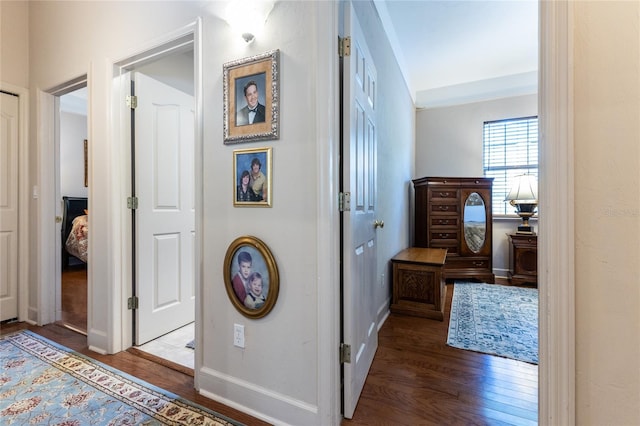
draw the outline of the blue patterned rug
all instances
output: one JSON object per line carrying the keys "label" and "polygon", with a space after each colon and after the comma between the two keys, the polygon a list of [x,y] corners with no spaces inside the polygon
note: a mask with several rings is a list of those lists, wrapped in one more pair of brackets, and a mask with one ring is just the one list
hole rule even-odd
{"label": "blue patterned rug", "polygon": [[538,289],[478,283],[455,282],[454,287],[447,345],[458,348],[496,355],[534,364],[538,363]]}
{"label": "blue patterned rug", "polygon": [[150,384],[77,353],[28,331],[23,331],[0,338],[0,423],[10,425],[42,424],[72,426],[98,425],[235,425],[239,423]]}

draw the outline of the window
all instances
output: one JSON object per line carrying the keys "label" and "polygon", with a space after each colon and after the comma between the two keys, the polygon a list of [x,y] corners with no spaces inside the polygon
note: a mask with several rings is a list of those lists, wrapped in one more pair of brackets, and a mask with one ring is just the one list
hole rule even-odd
{"label": "window", "polygon": [[533,117],[522,118],[485,122],[483,134],[483,165],[484,177],[494,177],[492,195],[493,215],[501,215],[514,214],[514,208],[504,200],[510,189],[513,177],[527,173],[538,177],[538,117]]}

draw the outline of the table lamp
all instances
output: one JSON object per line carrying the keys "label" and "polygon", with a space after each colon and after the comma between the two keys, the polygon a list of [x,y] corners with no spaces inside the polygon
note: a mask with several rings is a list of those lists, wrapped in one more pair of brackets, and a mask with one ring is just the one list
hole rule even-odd
{"label": "table lamp", "polygon": [[517,229],[517,234],[534,234],[533,228],[529,223],[529,218],[533,216],[536,212],[538,201],[537,179],[534,175],[524,174],[515,177],[510,191],[504,200],[509,202],[512,206],[516,208],[516,212],[522,219],[523,223]]}

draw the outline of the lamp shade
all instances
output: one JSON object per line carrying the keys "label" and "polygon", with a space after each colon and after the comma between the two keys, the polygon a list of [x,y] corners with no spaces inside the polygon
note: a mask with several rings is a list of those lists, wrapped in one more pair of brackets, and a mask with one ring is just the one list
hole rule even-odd
{"label": "lamp shade", "polygon": [[517,204],[537,204],[538,196],[537,178],[534,175],[524,174],[515,177],[510,191],[504,201],[510,201],[512,205]]}

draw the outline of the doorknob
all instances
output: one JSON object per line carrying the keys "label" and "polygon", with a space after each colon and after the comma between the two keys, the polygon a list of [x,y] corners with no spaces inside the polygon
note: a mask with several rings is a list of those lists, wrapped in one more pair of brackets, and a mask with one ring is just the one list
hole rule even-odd
{"label": "doorknob", "polygon": [[62,217],[60,216],[56,216],[55,218],[55,222],[57,223],[61,223],[62,221]]}
{"label": "doorknob", "polygon": [[374,223],[374,228],[383,228],[384,226],[384,221],[382,220],[375,220]]}

